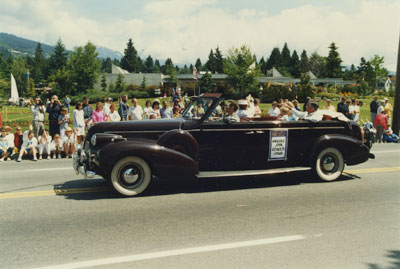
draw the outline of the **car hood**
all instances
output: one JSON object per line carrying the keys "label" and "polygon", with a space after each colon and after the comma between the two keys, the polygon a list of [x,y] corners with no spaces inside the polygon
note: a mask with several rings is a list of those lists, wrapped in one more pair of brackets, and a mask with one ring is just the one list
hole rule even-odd
{"label": "car hood", "polygon": [[110,122],[105,122],[97,123],[89,129],[88,133],[88,137],[90,137],[96,133],[102,133],[106,132],[111,133],[114,131],[116,132],[129,131],[144,131],[142,132],[150,131],[148,132],[157,131],[165,131],[175,129],[183,128],[183,127],[187,121],[182,118],[177,118],[175,119],[170,119],[150,120],[132,121]]}

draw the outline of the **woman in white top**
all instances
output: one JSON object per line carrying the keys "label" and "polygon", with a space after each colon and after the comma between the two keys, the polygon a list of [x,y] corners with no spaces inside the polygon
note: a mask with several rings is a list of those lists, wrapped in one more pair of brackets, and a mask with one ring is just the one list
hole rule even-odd
{"label": "woman in white top", "polygon": [[152,109],[151,104],[151,100],[147,100],[145,104],[145,108],[143,109],[144,113],[144,119],[149,119],[150,117],[150,116]]}
{"label": "woman in white top", "polygon": [[115,104],[111,104],[110,108],[109,117],[109,121],[113,122],[117,122],[121,121],[121,118],[118,112],[116,111],[115,110]]}
{"label": "woman in white top", "polygon": [[21,162],[23,154],[24,155],[32,155],[34,161],[37,161],[37,159],[36,155],[37,151],[36,149],[38,145],[38,141],[37,140],[35,136],[34,138],[34,132],[30,130],[27,135],[27,139],[24,139],[23,143],[21,147],[21,150],[18,157],[17,162]]}
{"label": "woman in white top", "polygon": [[46,154],[47,154],[47,158],[49,161],[50,157],[50,152],[51,154],[50,148],[52,137],[49,135],[47,130],[44,130],[42,134],[39,138],[39,161],[40,159],[41,161],[43,152]]}
{"label": "woman in white top", "polygon": [[76,140],[75,135],[72,130],[71,128],[67,127],[66,132],[65,130],[65,135],[63,139],[63,145],[65,154],[67,158],[72,158],[72,156],[76,150]]}
{"label": "woman in white top", "polygon": [[84,113],[82,108],[83,106],[82,102],[78,102],[76,105],[76,107],[73,113],[74,123],[74,130],[77,137],[77,143],[80,144],[81,144],[82,141],[84,141],[85,131],[85,126]]}

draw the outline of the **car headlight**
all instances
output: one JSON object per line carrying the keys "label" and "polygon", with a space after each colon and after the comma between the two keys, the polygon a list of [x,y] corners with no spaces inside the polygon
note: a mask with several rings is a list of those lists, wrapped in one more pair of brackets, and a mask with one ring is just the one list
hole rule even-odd
{"label": "car headlight", "polygon": [[94,134],[91,138],[91,143],[94,147],[96,144],[96,134]]}

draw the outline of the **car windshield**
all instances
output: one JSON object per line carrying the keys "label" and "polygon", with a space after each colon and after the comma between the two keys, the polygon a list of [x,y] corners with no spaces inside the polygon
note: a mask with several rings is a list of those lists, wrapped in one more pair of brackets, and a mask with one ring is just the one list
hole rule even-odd
{"label": "car windshield", "polygon": [[182,117],[186,118],[190,118],[199,119],[205,115],[212,105],[215,98],[205,97],[193,97],[182,113]]}

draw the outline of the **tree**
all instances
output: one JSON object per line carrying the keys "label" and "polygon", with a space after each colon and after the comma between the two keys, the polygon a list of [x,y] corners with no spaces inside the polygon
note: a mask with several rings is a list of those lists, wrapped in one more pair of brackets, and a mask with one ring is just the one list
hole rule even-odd
{"label": "tree", "polygon": [[285,43],[281,53],[281,59],[280,64],[277,65],[277,67],[284,67],[288,68],[290,64],[291,59],[290,50],[288,48],[287,43]]}
{"label": "tree", "polygon": [[134,46],[131,38],[130,38],[127,44],[127,48],[125,49],[123,58],[121,60],[121,67],[129,72],[140,72],[140,64],[137,51]]}
{"label": "tree", "polygon": [[244,45],[239,48],[234,48],[229,50],[226,59],[224,63],[224,71],[227,75],[227,80],[236,91],[237,94],[244,94],[251,91],[258,91],[258,82],[257,77],[259,76],[260,72],[257,66],[255,68],[251,68],[256,60],[251,51],[247,46]]}
{"label": "tree", "polygon": [[271,52],[270,56],[266,62],[266,69],[267,71],[273,68],[273,67],[277,67],[281,66],[281,54],[279,48],[275,47]]}
{"label": "tree", "polygon": [[366,83],[368,90],[363,92],[367,94],[369,91],[373,91],[375,86],[376,79],[376,75],[375,74],[374,69],[369,61],[366,61],[364,57],[362,57],[360,61],[360,64],[358,68],[358,81],[361,83],[359,84]]}
{"label": "tree", "polygon": [[37,83],[41,82],[44,78],[45,59],[43,55],[43,51],[40,43],[38,43],[36,48],[33,65],[33,69],[31,75],[32,79]]}
{"label": "tree", "polygon": [[294,50],[289,63],[289,70],[292,76],[297,78],[300,77],[301,72],[300,65],[300,61],[297,53],[296,50]]}
{"label": "tree", "polygon": [[167,58],[164,65],[161,69],[164,70],[163,73],[170,76],[167,78],[166,82],[172,84],[172,85],[176,85],[179,81],[177,77],[177,72],[175,68],[171,58]]}
{"label": "tree", "polygon": [[60,38],[57,42],[49,59],[49,75],[53,75],[54,74],[59,70],[67,66],[68,56],[68,54],[63,43],[62,42]]}
{"label": "tree", "polygon": [[146,78],[143,74],[143,76],[141,84],[141,90],[144,91],[146,90]]}
{"label": "tree", "polygon": [[195,66],[199,72],[200,71],[203,69],[203,68],[200,58],[197,58],[195,65]]}
{"label": "tree", "polygon": [[107,57],[107,58],[102,60],[101,72],[108,73],[112,73],[112,63],[111,58]]}
{"label": "tree", "polygon": [[154,67],[153,68],[154,63],[152,58],[150,55],[146,58],[144,66],[145,70],[143,70],[147,73],[153,73]]}
{"label": "tree", "polygon": [[218,46],[215,51],[214,57],[215,61],[215,73],[223,73],[223,67],[224,59],[220,50]]}
{"label": "tree", "polygon": [[342,77],[342,69],[341,65],[342,61],[338,52],[338,48],[334,42],[332,42],[329,47],[329,53],[327,58],[326,59],[326,73],[329,78],[338,78]]}
{"label": "tree", "polygon": [[216,61],[213,50],[211,48],[211,50],[208,57],[208,62],[207,60],[205,67],[206,65],[206,69],[212,73],[215,73],[216,67]]}
{"label": "tree", "polygon": [[309,60],[310,67],[310,71],[316,76],[320,78],[326,77],[327,72],[326,69],[326,58],[322,56],[320,56],[317,52],[313,52]]}
{"label": "tree", "polygon": [[264,57],[262,57],[259,62],[259,64],[258,64],[262,74],[266,75],[267,74],[266,63]]}
{"label": "tree", "polygon": [[122,74],[118,74],[117,79],[115,86],[114,91],[118,93],[124,91],[125,87],[124,80],[123,82],[124,76]]}
{"label": "tree", "polygon": [[304,74],[305,73],[309,72],[311,70],[310,66],[310,62],[308,56],[307,57],[307,53],[304,49],[300,57],[300,73]]}
{"label": "tree", "polygon": [[78,92],[81,93],[85,93],[87,90],[92,89],[97,79],[101,64],[100,60],[97,58],[98,54],[96,50],[96,46],[89,41],[84,47],[76,47],[69,58],[68,67],[73,82],[76,86],[76,89],[70,89],[70,91],[63,94],[69,94],[74,95]]}
{"label": "tree", "polygon": [[101,84],[102,90],[105,91],[107,90],[107,84],[105,74],[102,75]]}
{"label": "tree", "polygon": [[32,85],[32,81],[28,81],[26,76],[25,76],[28,71],[25,60],[21,57],[19,57],[14,60],[11,68],[11,72],[13,75],[15,79],[19,93],[20,97],[26,97],[28,92],[28,84],[31,83]]}
{"label": "tree", "polygon": [[214,92],[214,86],[215,86],[212,80],[212,76],[210,72],[208,71],[206,71],[206,73],[202,75],[202,76],[199,81],[200,92],[202,93],[207,92]]}
{"label": "tree", "polygon": [[387,77],[389,73],[387,69],[383,67],[384,62],[384,58],[383,56],[381,57],[378,55],[374,55],[369,61],[371,65],[374,72],[375,78],[375,85],[377,85],[378,81]]}

